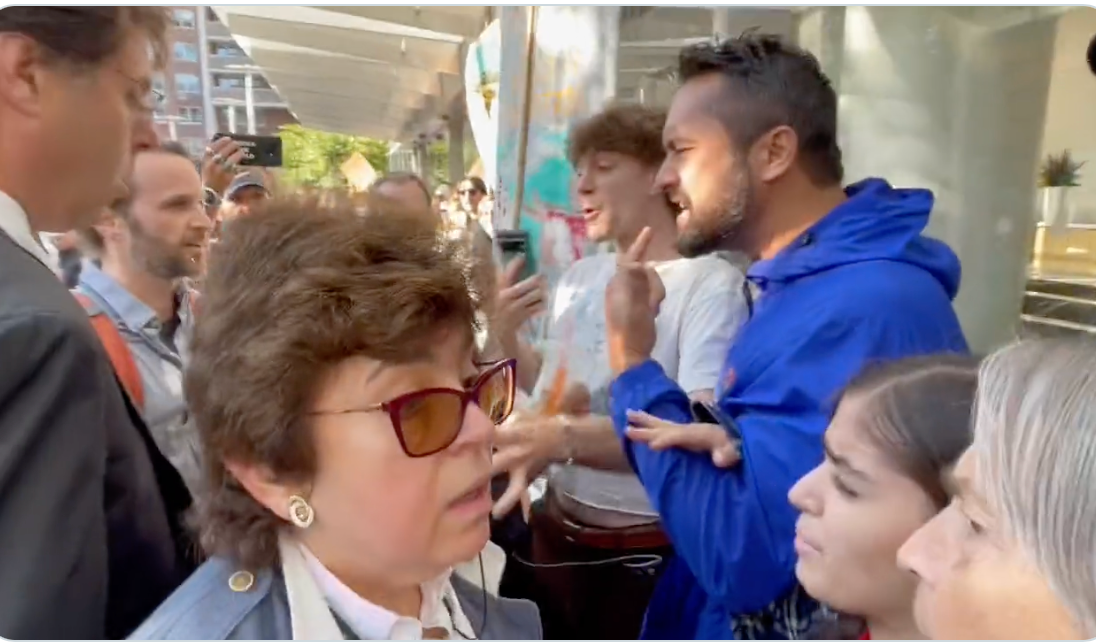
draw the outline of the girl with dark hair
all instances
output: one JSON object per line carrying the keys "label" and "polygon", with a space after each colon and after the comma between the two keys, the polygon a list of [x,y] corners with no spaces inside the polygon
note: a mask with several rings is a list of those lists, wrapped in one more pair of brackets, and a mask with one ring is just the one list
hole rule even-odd
{"label": "girl with dark hair", "polygon": [[817,639],[914,639],[924,637],[915,624],[912,608],[917,578],[897,566],[897,549],[914,533],[947,505],[949,493],[944,479],[971,441],[970,423],[977,384],[977,361],[969,356],[939,355],[890,362],[868,367],[845,389],[824,438],[825,460],[791,489],[788,499],[802,512],[796,526],[797,578],[807,593],[833,610],[834,615],[820,622],[810,637]]}

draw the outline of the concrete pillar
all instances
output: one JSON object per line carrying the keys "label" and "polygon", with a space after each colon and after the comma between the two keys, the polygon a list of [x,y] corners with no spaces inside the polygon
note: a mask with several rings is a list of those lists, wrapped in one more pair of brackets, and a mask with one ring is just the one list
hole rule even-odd
{"label": "concrete pillar", "polygon": [[207,140],[211,140],[216,133],[218,128],[216,113],[212,101],[212,76],[210,70],[207,34],[207,6],[196,6],[195,11],[197,17],[199,60],[201,70],[202,86],[203,121]]}
{"label": "concrete pillar", "polygon": [[797,44],[809,51],[817,57],[825,74],[829,77],[836,91],[840,92],[845,46],[845,7],[836,6],[810,8],[799,14],[796,29]]}
{"label": "concrete pillar", "polygon": [[731,6],[712,7],[713,23],[713,35],[720,37],[727,37],[736,36],[748,30],[755,29],[762,32],[789,37],[794,35],[796,21],[794,13],[790,9],[778,8],[747,8]]}
{"label": "concrete pillar", "polygon": [[883,176],[896,185],[931,188],[937,200],[928,233],[949,243],[962,260],[963,283],[955,305],[973,350],[986,351],[1016,336],[1034,228],[1035,177],[1044,122],[1057,19],[1039,18],[995,28],[984,13],[978,25],[961,19],[956,7],[851,7],[837,9],[844,13],[843,50],[839,57],[829,51],[829,67],[839,67],[839,123],[847,177],[850,182],[868,176]]}
{"label": "concrete pillar", "polygon": [[226,108],[229,133],[233,134],[237,133],[236,110],[234,105],[228,105]]}
{"label": "concrete pillar", "polygon": [[521,134],[527,81],[530,18],[533,6],[499,6],[500,49],[499,62],[499,89],[492,108],[498,112],[498,133],[496,139],[495,174],[495,209],[491,218],[494,230],[515,229],[518,225],[518,206],[516,202],[516,185],[522,172],[517,168],[520,161]]}
{"label": "concrete pillar", "polygon": [[713,35],[721,38],[732,35],[732,27],[731,12],[733,9],[729,7],[712,7],[713,17]]}
{"label": "concrete pillar", "polygon": [[250,135],[256,135],[256,119],[254,99],[254,75],[252,71],[248,71],[245,75],[245,108],[247,123],[247,133]]}
{"label": "concrete pillar", "polygon": [[644,105],[652,106],[657,105],[657,84],[655,79],[651,76],[645,74],[639,81],[637,96],[637,102]]}
{"label": "concrete pillar", "polygon": [[455,185],[464,177],[465,171],[464,156],[466,109],[463,97],[455,102],[455,107],[449,112],[448,129],[448,165],[447,170],[449,182]]}
{"label": "concrete pillar", "polygon": [[[591,6],[540,6],[535,8],[502,6],[499,11],[502,34],[500,109],[497,163],[498,181],[494,229],[512,229],[515,225],[529,232],[531,253],[537,268],[551,281],[587,250],[584,221],[576,214],[572,185],[572,169],[566,157],[566,144],[571,127],[579,120],[598,111],[615,96],[620,8]],[[527,31],[528,16],[534,17],[535,41],[531,84],[525,83],[529,66]],[[523,136],[522,122],[528,116],[527,134]],[[524,160],[524,173],[519,170]]]}

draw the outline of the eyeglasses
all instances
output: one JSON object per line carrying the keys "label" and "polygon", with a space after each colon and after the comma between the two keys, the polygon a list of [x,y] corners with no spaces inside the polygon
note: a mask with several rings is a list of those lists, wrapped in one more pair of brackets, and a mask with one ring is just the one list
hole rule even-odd
{"label": "eyeglasses", "polygon": [[150,88],[144,102],[143,108],[145,112],[153,112],[164,105],[166,100],[166,95],[162,92],[154,88]]}
{"label": "eyeglasses", "polygon": [[154,88],[146,88],[143,83],[124,72],[115,68],[114,71],[131,83],[137,86],[144,96],[139,98],[134,97],[130,98],[131,108],[135,111],[144,115],[149,115],[153,113],[165,103],[166,97],[164,93]]}
{"label": "eyeglasses", "polygon": [[383,411],[388,413],[394,430],[402,448],[408,457],[417,458],[433,455],[451,446],[457,438],[463,426],[468,404],[475,403],[495,425],[501,424],[510,414],[514,405],[516,360],[508,359],[481,365],[485,368],[469,387],[463,390],[447,388],[431,388],[414,391],[371,406],[339,411],[310,413],[316,415],[363,413]]}

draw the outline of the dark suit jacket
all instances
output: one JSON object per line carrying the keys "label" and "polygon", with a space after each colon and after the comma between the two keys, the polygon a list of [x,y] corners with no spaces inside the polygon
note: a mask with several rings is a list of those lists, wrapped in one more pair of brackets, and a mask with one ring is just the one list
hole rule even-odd
{"label": "dark suit jacket", "polygon": [[121,389],[106,355],[83,310],[55,274],[0,231],[0,636],[15,639],[66,638],[98,639],[126,637],[189,573],[179,519],[190,500],[181,479],[153,444],[147,429]]}

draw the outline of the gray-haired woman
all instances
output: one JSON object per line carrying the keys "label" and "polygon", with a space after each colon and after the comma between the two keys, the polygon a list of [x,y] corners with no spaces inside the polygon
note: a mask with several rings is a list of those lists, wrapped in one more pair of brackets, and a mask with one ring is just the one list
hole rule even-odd
{"label": "gray-haired woman", "polygon": [[914,534],[899,552],[899,562],[920,577],[914,611],[920,629],[934,639],[1089,639],[1096,636],[1096,342],[1080,340],[1040,340],[1017,343],[998,352],[985,361],[980,371],[973,444],[960,460],[953,475],[953,498],[949,507]]}

